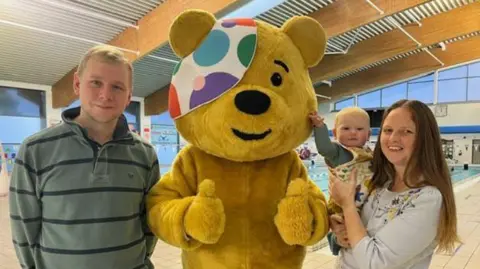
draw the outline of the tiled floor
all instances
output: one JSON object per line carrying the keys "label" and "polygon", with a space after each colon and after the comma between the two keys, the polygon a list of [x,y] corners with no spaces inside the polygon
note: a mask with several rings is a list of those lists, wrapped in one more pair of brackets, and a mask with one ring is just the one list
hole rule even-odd
{"label": "tiled floor", "polygon": [[[471,180],[456,187],[456,194],[459,222],[459,233],[463,242],[457,249],[456,253],[450,256],[444,255],[436,255],[433,260],[430,269],[480,269],[480,205],[480,177],[479,179]],[[8,206],[6,197],[0,197],[0,269],[15,269],[20,268],[17,262],[11,241],[9,219]],[[154,255],[154,261],[158,269],[182,269],[179,259],[180,255],[179,250],[160,242],[157,246]],[[335,257],[330,255],[327,249],[322,249],[318,251],[309,253],[304,263],[304,269],[326,269],[333,268]]]}

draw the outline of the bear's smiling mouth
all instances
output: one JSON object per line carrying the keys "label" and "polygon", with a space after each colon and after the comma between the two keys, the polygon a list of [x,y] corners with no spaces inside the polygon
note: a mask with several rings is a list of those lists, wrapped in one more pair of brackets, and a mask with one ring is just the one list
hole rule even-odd
{"label": "bear's smiling mouth", "polygon": [[263,139],[273,131],[270,129],[260,134],[257,134],[245,133],[233,128],[232,129],[233,133],[238,137],[243,140],[247,141],[254,140],[259,140]]}

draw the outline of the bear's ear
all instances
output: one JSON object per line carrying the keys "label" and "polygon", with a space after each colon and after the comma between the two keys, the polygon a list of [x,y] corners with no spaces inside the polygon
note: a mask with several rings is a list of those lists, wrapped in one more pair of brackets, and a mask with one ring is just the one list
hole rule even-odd
{"label": "bear's ear", "polygon": [[282,31],[288,35],[299,50],[307,66],[308,67],[312,67],[318,64],[324,56],[326,47],[326,41],[327,39],[326,34],[322,26],[314,19],[306,16],[295,16],[286,21],[282,27]]}
{"label": "bear's ear", "polygon": [[169,39],[170,45],[173,51],[178,57],[183,58],[192,53],[208,34],[213,27],[216,21],[215,17],[212,14],[202,10],[190,9],[182,13],[175,19],[170,28]]}

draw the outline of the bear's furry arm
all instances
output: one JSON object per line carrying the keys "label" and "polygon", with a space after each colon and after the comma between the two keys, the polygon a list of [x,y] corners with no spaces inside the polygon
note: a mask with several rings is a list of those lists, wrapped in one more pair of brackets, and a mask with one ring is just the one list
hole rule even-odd
{"label": "bear's furry arm", "polygon": [[313,225],[312,234],[309,240],[302,245],[306,246],[310,246],[316,244],[325,237],[329,230],[329,224],[327,210],[327,204],[325,196],[318,186],[309,178],[308,172],[302,160],[301,160],[296,152],[294,152],[293,156],[291,172],[289,182],[297,178],[302,178],[308,182],[309,189],[308,202],[311,211],[314,217],[313,220]]}
{"label": "bear's furry arm", "polygon": [[195,197],[197,185],[194,161],[190,153],[190,147],[185,147],[177,156],[170,171],[163,175],[160,180],[151,190],[147,198],[147,205],[148,223],[153,233],[159,238],[169,244],[184,249],[195,249],[202,244],[196,240],[188,237],[185,230],[184,221],[185,215],[188,209]]}

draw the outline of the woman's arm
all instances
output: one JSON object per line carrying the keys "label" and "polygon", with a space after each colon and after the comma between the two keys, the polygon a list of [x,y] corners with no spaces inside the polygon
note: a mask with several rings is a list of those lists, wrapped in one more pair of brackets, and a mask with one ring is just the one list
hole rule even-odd
{"label": "woman's arm", "polygon": [[353,248],[366,236],[368,235],[366,230],[358,213],[358,211],[354,203],[349,204],[343,207],[342,207],[345,220],[345,224],[347,232],[349,242]]}
{"label": "woman's arm", "polygon": [[352,247],[353,254],[359,267],[365,269],[372,269],[395,268],[404,264],[434,244],[436,236],[442,202],[442,196],[438,189],[431,187],[425,187],[413,197],[409,197],[410,206],[400,208],[397,212],[394,207],[386,209],[383,215],[372,216],[371,221],[383,222],[385,218],[390,220],[371,237],[367,232],[354,204],[354,200],[356,181],[356,173],[352,172],[351,181],[343,182],[335,178],[330,180],[329,187],[332,198],[343,208],[348,239]]}
{"label": "woman's arm", "polygon": [[352,170],[349,180],[345,182],[333,176],[329,178],[329,191],[332,200],[336,202],[342,209],[344,216],[344,221],[347,228],[348,240],[351,246],[353,247],[368,234],[364,226],[358,213],[358,210],[355,204],[355,199],[357,176],[357,170]]}
{"label": "woman's arm", "polygon": [[[432,187],[426,187],[418,197],[412,200],[413,207],[407,207],[382,228],[372,236],[368,235],[355,208],[346,208],[344,213],[348,237],[352,245],[353,254],[360,268],[371,269],[395,268],[407,262],[429,247],[434,243],[436,236],[442,202],[442,195],[438,190]],[[383,220],[385,216],[381,218]]]}

